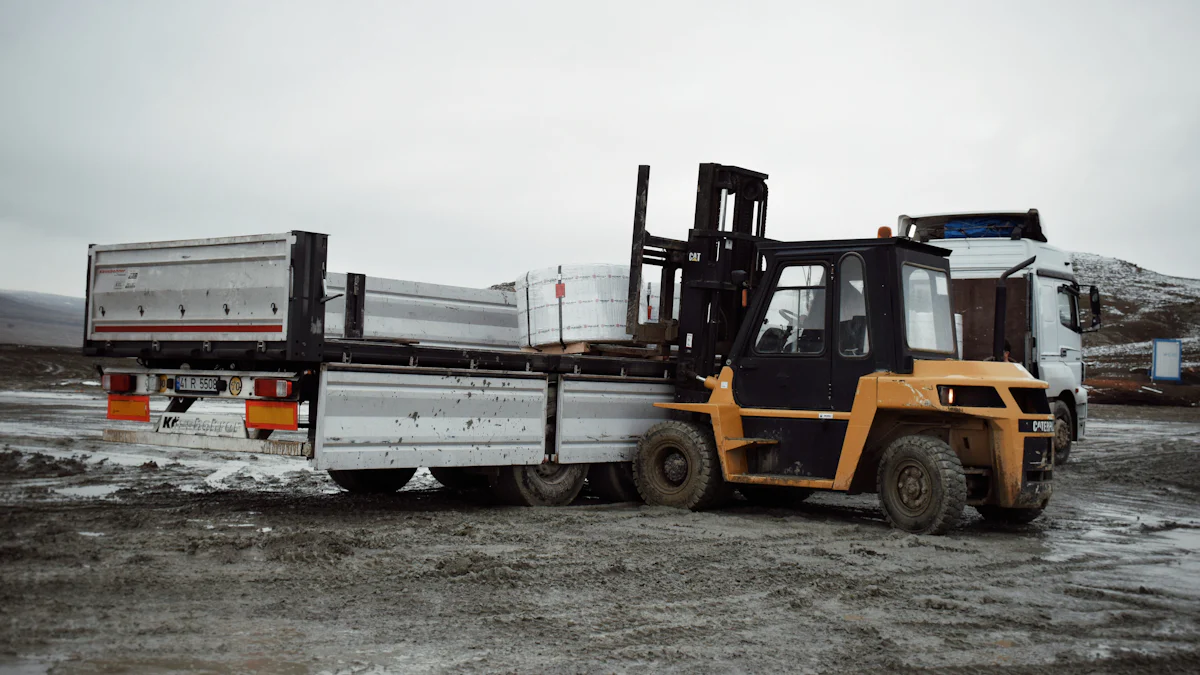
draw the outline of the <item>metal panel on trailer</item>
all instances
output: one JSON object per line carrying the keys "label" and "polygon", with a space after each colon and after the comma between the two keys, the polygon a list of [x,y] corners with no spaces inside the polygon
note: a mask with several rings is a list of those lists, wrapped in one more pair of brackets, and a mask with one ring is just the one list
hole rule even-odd
{"label": "metal panel on trailer", "polygon": [[[432,346],[497,349],[515,351],[519,349],[518,318],[514,294],[509,291],[477,289],[373,277],[366,277],[365,319],[361,337],[367,339],[395,339],[415,341],[422,345]],[[342,337],[344,329],[345,298],[341,297],[326,303],[326,338]],[[346,274],[332,273],[328,275],[327,289],[330,295],[345,293]]]}
{"label": "metal panel on trailer", "polygon": [[556,450],[559,463],[579,463],[628,461],[632,459],[638,440],[654,424],[669,418],[669,411],[653,406],[654,402],[670,402],[674,400],[673,380],[659,382],[642,380],[636,381],[562,376],[557,393]]}
{"label": "metal panel on trailer", "polygon": [[173,340],[250,341],[281,341],[287,338],[291,276],[290,269],[294,234],[279,234],[91,247],[86,335],[90,341],[169,341]]}
{"label": "metal panel on trailer", "polygon": [[330,365],[322,367],[314,453],[317,468],[335,470],[454,466],[538,465],[544,461],[547,390],[546,375],[532,373],[479,374],[475,372]]}

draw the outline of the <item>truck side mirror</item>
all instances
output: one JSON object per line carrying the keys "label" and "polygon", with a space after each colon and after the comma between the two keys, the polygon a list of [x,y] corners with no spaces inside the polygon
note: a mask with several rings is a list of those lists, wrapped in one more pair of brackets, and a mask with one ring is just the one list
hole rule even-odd
{"label": "truck side mirror", "polygon": [[1091,308],[1091,325],[1088,332],[1101,329],[1101,298],[1099,290],[1097,286],[1090,286],[1089,296]]}

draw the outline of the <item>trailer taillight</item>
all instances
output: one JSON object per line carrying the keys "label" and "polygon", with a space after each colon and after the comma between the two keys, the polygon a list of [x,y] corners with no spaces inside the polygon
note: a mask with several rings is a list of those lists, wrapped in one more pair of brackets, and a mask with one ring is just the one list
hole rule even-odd
{"label": "trailer taillight", "polygon": [[268,398],[285,398],[291,396],[292,392],[292,382],[287,380],[266,378],[268,379],[256,379],[254,385],[254,392],[256,396]]}
{"label": "trailer taillight", "polygon": [[123,393],[131,391],[134,387],[134,377],[128,374],[106,374],[102,376],[102,387],[105,391],[113,393]]}

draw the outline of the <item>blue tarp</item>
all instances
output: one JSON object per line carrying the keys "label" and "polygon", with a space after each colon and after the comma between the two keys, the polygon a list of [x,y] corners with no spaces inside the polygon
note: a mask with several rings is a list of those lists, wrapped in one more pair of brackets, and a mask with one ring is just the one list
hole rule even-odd
{"label": "blue tarp", "polygon": [[1010,238],[1015,228],[1024,221],[1017,219],[990,218],[965,218],[945,222],[943,237],[947,239],[960,238],[984,238],[988,237],[1003,238]]}

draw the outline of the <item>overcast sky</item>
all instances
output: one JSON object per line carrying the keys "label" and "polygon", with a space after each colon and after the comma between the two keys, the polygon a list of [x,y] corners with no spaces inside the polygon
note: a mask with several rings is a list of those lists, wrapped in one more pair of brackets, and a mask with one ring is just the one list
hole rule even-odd
{"label": "overcast sky", "polygon": [[648,229],[681,239],[690,225],[698,162],[735,164],[771,174],[768,235],[781,240],[870,236],[902,214],[1038,207],[1052,244],[1119,257],[1165,273],[1200,277],[1200,2],[701,3],[640,2],[69,2],[0,0],[0,288],[83,295],[87,245],[298,230],[328,232],[332,270],[479,287],[510,279],[527,270],[566,262],[627,262],[637,164],[652,164]]}

